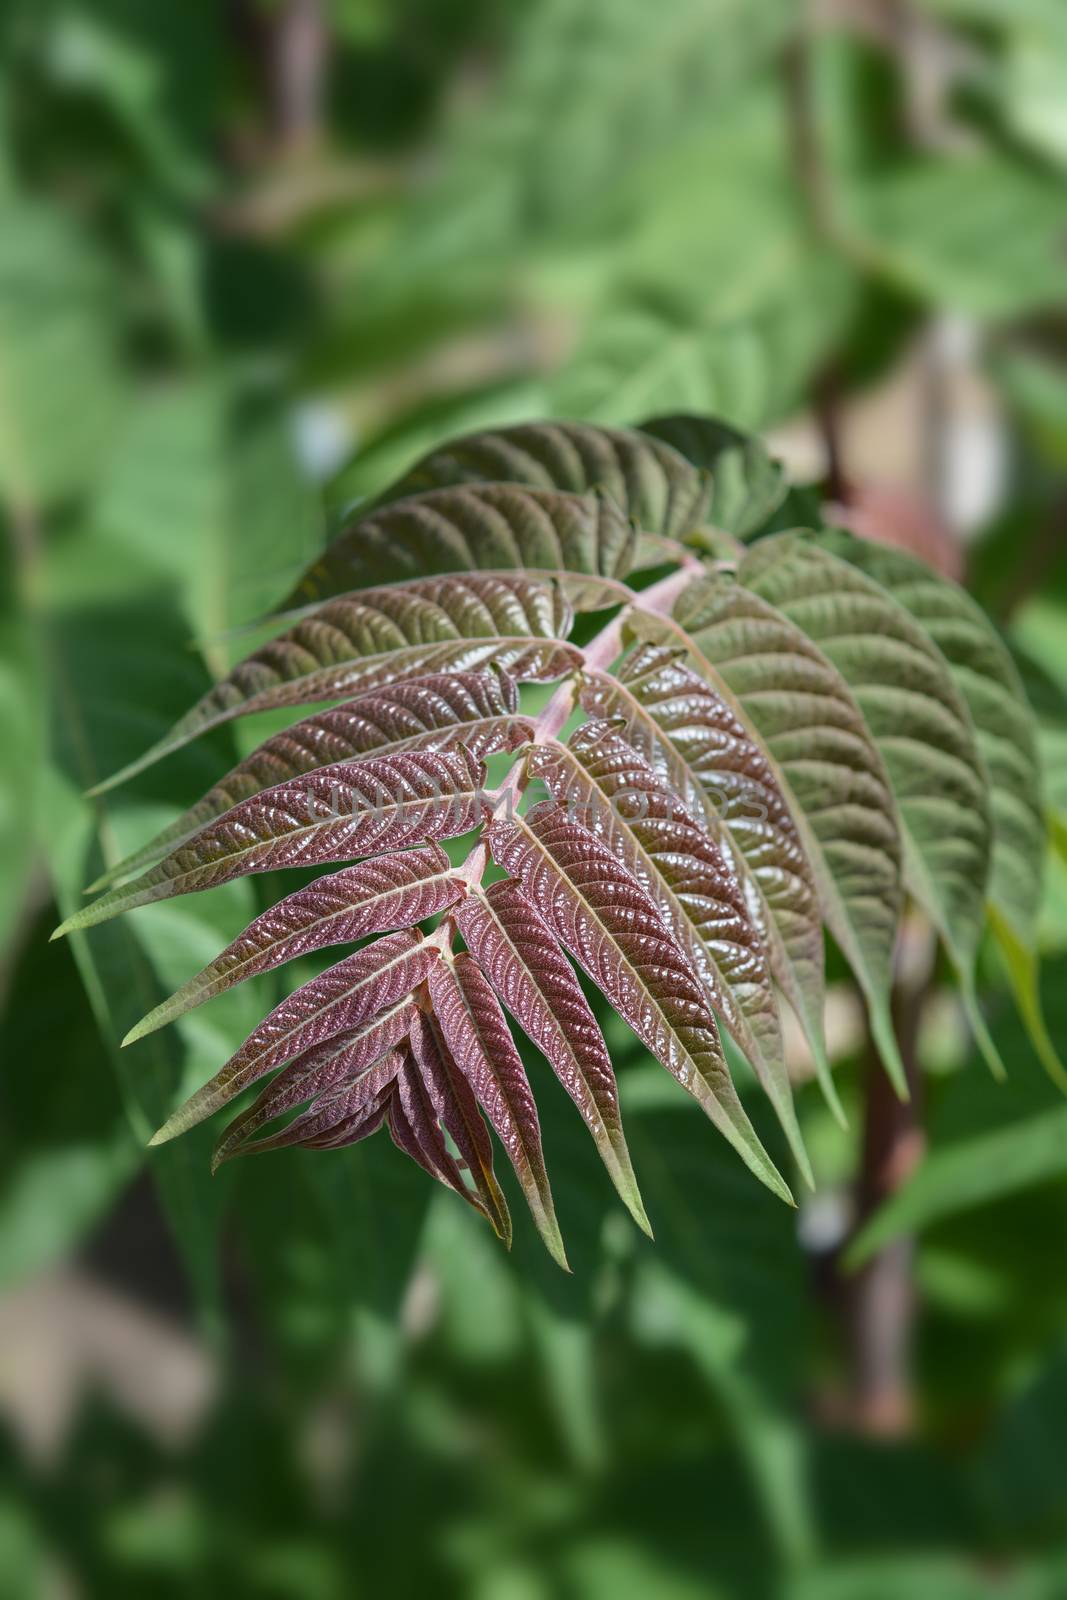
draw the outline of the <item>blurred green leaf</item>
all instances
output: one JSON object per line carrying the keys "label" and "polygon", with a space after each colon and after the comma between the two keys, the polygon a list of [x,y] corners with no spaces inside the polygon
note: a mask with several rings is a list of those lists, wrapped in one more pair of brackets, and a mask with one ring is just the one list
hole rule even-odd
{"label": "blurred green leaf", "polygon": [[84,488],[98,476],[114,432],[123,396],[116,357],[118,285],[87,236],[60,213],[41,204],[0,196],[0,495],[22,517]]}
{"label": "blurred green leaf", "polygon": [[1067,200],[1062,185],[1002,157],[979,155],[928,161],[877,180],[854,193],[847,224],[857,232],[873,262],[896,284],[938,305],[986,319],[1007,318],[1063,304],[1067,296],[1063,243],[1067,220]]}

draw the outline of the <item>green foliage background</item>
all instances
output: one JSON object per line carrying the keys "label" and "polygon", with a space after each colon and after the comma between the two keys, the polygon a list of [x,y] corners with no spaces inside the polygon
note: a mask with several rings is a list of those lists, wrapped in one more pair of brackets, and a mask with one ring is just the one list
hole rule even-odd
{"label": "green foliage background", "polygon": [[[660,411],[705,410],[760,431],[878,379],[935,318],[966,317],[1005,418],[1009,485],[969,558],[973,588],[1010,630],[1042,717],[1052,803],[1067,812],[1067,558],[1062,531],[1067,433],[1067,18],[1057,0],[958,0],[835,8],[835,23],[814,28],[788,0],[181,0],[8,0],[0,9],[0,516],[6,537],[0,640],[0,942],[5,948],[0,1099],[0,1310],[76,1268],[184,1330],[216,1378],[210,1400],[175,1443],[104,1389],[81,1392],[58,1444],[42,1459],[7,1417],[2,1393],[35,1380],[18,1370],[0,1386],[0,1566],[14,1593],[339,1595],[435,1589],[484,1600],[785,1594],[797,1600],[1062,1596],[1067,1590],[1067,1114],[987,968],[993,1026],[1011,1081],[997,1088],[963,1046],[949,1002],[924,1032],[930,1152],[913,1180],[871,1225],[871,1242],[917,1232],[917,1424],[907,1437],[871,1442],[832,1422],[843,1373],[840,1322],[824,1284],[826,1263],[618,1026],[610,1039],[656,1247],[629,1226],[556,1084],[540,1073],[546,1148],[575,1276],[557,1274],[524,1224],[509,1259],[469,1214],[380,1147],[242,1163],[208,1179],[208,1131],[146,1153],[150,1130],[227,1055],[270,998],[266,978],[120,1055],[122,1033],[248,921],[265,890],[250,880],[46,947],[42,937],[94,876],[208,786],[243,733],[212,737],[90,807],[80,791],[151,744],[227,661],[237,629],[283,595],[340,513],[439,439],[469,427],[546,414],[625,422]],[[837,1065],[854,1132],[836,1131],[809,1086],[800,1101],[824,1196],[842,1197],[855,1162],[864,1066],[853,1043]],[[1051,861],[1044,927],[1046,1012],[1061,1051],[1067,1041],[1067,868]],[[303,87],[294,66],[308,37],[325,59]],[[920,92],[934,65],[944,81],[933,114]]]}

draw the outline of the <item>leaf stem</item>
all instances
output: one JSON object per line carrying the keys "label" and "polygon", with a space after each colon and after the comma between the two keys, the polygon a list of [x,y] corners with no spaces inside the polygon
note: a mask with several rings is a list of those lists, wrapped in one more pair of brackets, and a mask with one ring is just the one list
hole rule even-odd
{"label": "leaf stem", "polygon": [[[532,743],[544,743],[555,738],[563,729],[576,704],[578,680],[583,669],[602,670],[610,666],[622,651],[624,624],[630,613],[636,611],[659,616],[669,616],[680,593],[695,575],[704,571],[704,565],[697,558],[686,555],[680,568],[661,579],[644,591],[631,591],[632,598],[600,632],[582,648],[583,666],[561,682],[533,723]],[[500,785],[484,795],[485,815],[494,816],[512,803],[523,787],[524,761],[520,759],[514,762]],[[489,860],[488,849],[483,839],[473,850],[462,867],[456,869],[454,876],[472,886],[479,883]]]}

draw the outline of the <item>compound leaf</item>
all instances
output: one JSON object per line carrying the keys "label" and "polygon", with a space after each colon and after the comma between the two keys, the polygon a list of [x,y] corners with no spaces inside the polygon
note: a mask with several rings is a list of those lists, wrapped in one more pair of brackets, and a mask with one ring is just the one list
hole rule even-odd
{"label": "compound leaf", "polygon": [[233,1155],[246,1153],[254,1147],[249,1137],[265,1124],[291,1110],[327,1094],[361,1074],[406,1037],[416,1014],[413,1001],[406,995],[362,1026],[329,1037],[309,1047],[287,1063],[262,1089],[252,1104],[229,1124],[217,1142],[213,1156],[213,1170]]}
{"label": "compound leaf", "polygon": [[566,747],[555,743],[535,746],[526,762],[529,773],[543,780],[557,803],[612,850],[649,894],[702,983],[710,1003],[750,1061],[776,1109],[801,1168],[810,1176],[784,1065],[780,1024],[760,932],[750,919],[744,894],[731,862],[704,826],[696,820],[641,755],[609,724],[594,718],[578,728]]}
{"label": "compound leaf", "polygon": [[762,541],[745,556],[738,580],[787,615],[825,654],[849,684],[883,756],[901,819],[906,875],[910,889],[940,932],[957,972],[979,1043],[995,1071],[1004,1071],[977,1007],[974,991],[974,966],[983,923],[992,841],[987,781],[968,710],[939,651],[912,617],[872,578],[801,534],[786,533]]}
{"label": "compound leaf", "polygon": [[152,862],[214,818],[257,793],[325,765],[422,748],[445,750],[461,745],[481,760],[499,750],[513,750],[530,737],[530,722],[517,716],[518,696],[515,682],[501,671],[465,674],[438,674],[371,691],[347,703],[304,719],[270,738],[236,766],[197,803],[135,853],[122,860],[92,886],[93,891]]}
{"label": "compound leaf", "polygon": [[687,461],[710,474],[712,489],[706,519],[713,527],[745,539],[765,523],[783,500],[787,487],[784,471],[756,435],[745,433],[716,418],[685,413],[653,417],[639,425],[642,432],[675,448]]}
{"label": "compound leaf", "polygon": [[823,1031],[824,988],[822,919],[815,879],[789,804],[767,755],[724,697],[686,664],[683,650],[646,643],[632,650],[613,675],[594,671],[583,672],[580,704],[592,715],[619,719],[627,738],[731,854],[746,894],[750,916],[761,934],[773,975],[804,1026],[823,1089],[838,1115],[843,1117],[830,1074]]}
{"label": "compound leaf", "polygon": [[375,941],[313,978],[276,1006],[209,1082],[188,1099],[153,1136],[152,1144],[163,1143],[199,1123],[260,1077],[327,1040],[354,1031],[414,991],[439,955],[417,932],[401,931]]}
{"label": "compound leaf", "polygon": [[873,1034],[887,1068],[903,1093],[904,1074],[888,1009],[894,944],[902,906],[901,846],[896,806],[884,763],[848,684],[822,651],[783,612],[723,574],[690,584],[675,607],[673,627],[641,615],[633,618],[632,629],[663,643],[664,638],[687,647],[696,665],[725,696],[755,735],[780,778],[815,873],[824,915],[867,997]]}

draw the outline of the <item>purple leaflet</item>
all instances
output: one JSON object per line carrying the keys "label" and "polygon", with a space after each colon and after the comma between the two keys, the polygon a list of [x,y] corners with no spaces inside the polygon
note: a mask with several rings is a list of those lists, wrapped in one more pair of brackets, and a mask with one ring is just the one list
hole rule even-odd
{"label": "purple leaflet", "polygon": [[480,760],[497,751],[516,749],[532,735],[529,721],[517,715],[518,697],[515,681],[500,671],[421,677],[368,693],[307,718],[266,740],[194,805],[148,843],[104,874],[92,887],[93,891],[154,861],[216,817],[263,790],[291,780],[317,768],[376,754],[394,754],[407,749],[447,750],[460,744]]}
{"label": "purple leaflet", "polygon": [[785,1064],[778,1012],[760,931],[753,923],[731,859],[643,757],[609,723],[594,718],[576,730],[566,747],[554,742],[534,747],[527,761],[528,772],[543,779],[556,801],[608,846],[648,892],[704,985],[708,1000],[749,1059],[774,1106],[804,1176],[811,1182],[810,1166],[797,1123]]}
{"label": "purple leaflet", "polygon": [[260,1128],[282,1114],[330,1092],[359,1075],[406,1036],[417,1013],[414,1003],[407,995],[358,1029],[343,1032],[307,1049],[280,1070],[249,1107],[229,1124],[217,1142],[212,1159],[212,1171],[233,1155],[246,1153],[245,1141]]}
{"label": "purple leaflet", "polygon": [[453,915],[466,944],[504,1005],[547,1059],[587,1125],[618,1192],[637,1224],[651,1235],[623,1132],[615,1077],[601,1030],[559,942],[517,882],[509,878],[467,898]]}
{"label": "purple leaflet", "polygon": [[387,1110],[387,1121],[394,1143],[432,1177],[461,1196],[488,1221],[492,1219],[479,1193],[465,1182],[461,1170],[448,1150],[431,1097],[411,1053],[407,1051],[396,1081],[396,1091]]}
{"label": "purple leaflet", "polygon": [[791,1195],[755,1133],[731,1083],[713,1015],[697,975],[645,889],[611,851],[553,801],[535,806],[525,817],[492,822],[487,833],[494,861],[519,880],[546,922],[645,1045],[699,1103],[753,1172],[774,1192],[791,1203]]}
{"label": "purple leaflet", "polygon": [[542,1152],[539,1120],[530,1085],[500,1005],[483,973],[471,955],[463,953],[434,964],[427,977],[429,994],[444,1041],[500,1139],[511,1162],[538,1229],[552,1257],[568,1271]]}
{"label": "purple leaflet", "polygon": [[447,752],[414,751],[325,767],[241,802],[136,880],[113,889],[69,918],[53,937],[103,921],[133,907],[214,886],[248,874],[290,866],[304,867],[397,851],[423,841],[453,838],[475,827],[481,819],[480,795],[485,766],[461,747]]}
{"label": "purple leaflet", "polygon": [[317,1138],[305,1137],[301,1142],[301,1147],[310,1150],[324,1150],[350,1147],[379,1131],[385,1118],[388,1106],[395,1092],[391,1084],[367,1109],[344,1119]]}
{"label": "purple leaflet", "polygon": [[243,1155],[290,1147],[321,1148],[353,1143],[377,1131],[392,1095],[395,1081],[403,1060],[401,1052],[394,1049],[317,1099],[287,1125],[273,1134],[245,1143],[231,1153]]}
{"label": "purple leaflet", "polygon": [[151,1142],[157,1144],[167,1141],[203,1120],[263,1075],[323,1041],[354,1030],[412,992],[441,957],[436,948],[427,945],[418,932],[404,931],[383,937],[321,973],[283,1000],[254,1031],[218,1073],[169,1118]]}
{"label": "purple leaflet", "polygon": [[494,1174],[492,1143],[470,1085],[445,1044],[437,1018],[419,1010],[411,1025],[409,1043],[413,1062],[421,1078],[438,1121],[452,1139],[471,1178],[494,1230],[510,1249],[512,1239],[512,1224],[506,1201]]}
{"label": "purple leaflet", "polygon": [[453,874],[447,855],[435,844],[383,856],[337,871],[292,894],[261,914],[212,962],[152,1012],[128,1034],[124,1043],[130,1043],[243,980],[270,970],[290,960],[333,945],[352,943],[369,935],[409,927],[449,907],[465,895],[465,884]]}
{"label": "purple leaflet", "polygon": [[348,698],[367,690],[434,673],[468,673],[494,664],[518,680],[558,678],[581,663],[580,653],[563,642],[573,622],[573,611],[558,587],[520,575],[467,573],[450,575],[351,594],[328,601],[240,663],[154,746],[135,762],[96,787],[101,793],[216,725],[256,711]]}

